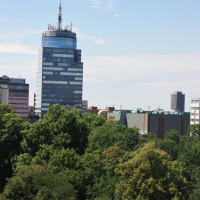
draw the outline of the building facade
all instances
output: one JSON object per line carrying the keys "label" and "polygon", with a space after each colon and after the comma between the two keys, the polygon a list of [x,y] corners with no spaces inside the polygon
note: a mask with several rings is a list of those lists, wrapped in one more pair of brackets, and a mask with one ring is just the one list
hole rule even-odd
{"label": "building facade", "polygon": [[10,80],[9,77],[8,77],[4,75],[3,77],[0,77],[0,102],[1,104],[5,103],[3,104],[8,104],[9,90],[9,84]]}
{"label": "building facade", "polygon": [[130,127],[135,127],[139,128],[140,132],[142,135],[146,135],[151,132],[152,133],[156,134],[157,138],[164,139],[165,133],[171,130],[177,130],[180,135],[184,135],[187,134],[187,131],[190,124],[190,113],[177,113],[157,112],[150,112],[146,111],[148,112],[138,113],[127,113],[126,118],[127,116],[127,126]]}
{"label": "building facade", "polygon": [[175,92],[171,94],[171,110],[172,110],[176,112],[184,112],[185,108],[185,94],[184,94],[180,91],[175,91]]}
{"label": "building facade", "polygon": [[12,107],[20,116],[24,118],[28,118],[29,114],[29,84],[26,84],[26,83],[25,79],[21,79],[11,78],[9,84],[9,97],[8,102]]}
{"label": "building facade", "polygon": [[192,98],[191,100],[191,104],[190,119],[190,123],[191,125],[200,124],[200,111],[199,113],[200,107],[200,98]]}
{"label": "building facade", "polygon": [[83,74],[83,64],[81,61],[81,50],[77,49],[77,44],[76,33],[72,32],[72,25],[62,30],[62,26],[61,3],[59,9],[58,22],[58,26],[56,27],[49,25],[48,31],[44,32],[42,36],[42,47],[40,53],[39,62],[39,66],[37,74],[36,93],[36,104],[35,108],[36,114],[43,116],[50,106],[57,103],[62,105],[66,105],[70,108],[75,107],[81,110],[82,104],[82,96]]}
{"label": "building facade", "polygon": [[0,103],[3,104],[10,104],[13,109],[22,117],[24,118],[28,118],[29,114],[29,84],[26,84],[26,83],[25,79],[22,79],[10,78],[6,76],[2,76],[4,77],[0,77]]}
{"label": "building facade", "polygon": [[139,131],[142,136],[147,136],[148,133],[153,133],[159,138],[163,139],[165,134],[169,131],[174,129],[177,130],[180,135],[184,135],[187,134],[187,130],[190,124],[190,113],[175,113],[165,112],[149,111],[135,112],[128,110],[119,110],[117,111],[109,111],[107,114],[107,119],[118,121],[121,124],[126,126],[130,128],[134,127],[138,127]]}

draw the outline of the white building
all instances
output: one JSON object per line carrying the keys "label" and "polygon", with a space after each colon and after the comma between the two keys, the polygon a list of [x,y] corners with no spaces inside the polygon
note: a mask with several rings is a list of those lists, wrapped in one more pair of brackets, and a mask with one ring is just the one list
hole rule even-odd
{"label": "white building", "polygon": [[192,98],[191,101],[191,109],[190,120],[190,124],[192,125],[196,124],[200,124],[200,120],[199,122],[200,116],[199,117],[200,113],[199,114],[200,107],[200,98]]}

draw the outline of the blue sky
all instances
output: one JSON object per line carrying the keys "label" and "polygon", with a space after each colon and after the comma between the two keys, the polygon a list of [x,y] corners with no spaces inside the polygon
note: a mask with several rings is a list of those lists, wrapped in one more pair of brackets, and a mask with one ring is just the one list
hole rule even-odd
{"label": "blue sky", "polygon": [[[149,105],[151,109],[159,107],[170,110],[170,94],[175,90],[182,90],[186,95],[186,109],[189,109],[190,101],[191,97],[200,96],[200,42],[199,38],[200,34],[200,0],[166,0],[168,1],[157,0],[62,0],[63,12],[63,26],[68,25],[73,21],[73,30],[77,33],[78,43],[78,48],[82,50],[82,59],[84,63],[84,77],[83,98],[88,100],[90,105],[98,106],[100,108],[113,105],[117,108],[132,109],[139,107],[147,109]],[[38,63],[38,51],[41,46],[41,33],[46,30],[48,24],[57,24],[57,18],[59,0],[0,0],[0,58],[1,76],[5,74],[12,77],[24,77],[30,85],[30,104],[33,104],[33,93],[35,89],[35,80]]]}

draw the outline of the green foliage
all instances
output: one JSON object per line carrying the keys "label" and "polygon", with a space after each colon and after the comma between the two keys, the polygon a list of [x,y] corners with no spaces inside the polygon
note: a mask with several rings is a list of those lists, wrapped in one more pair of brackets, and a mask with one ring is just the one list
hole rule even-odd
{"label": "green foliage", "polygon": [[89,142],[88,146],[86,150],[88,152],[92,152],[96,150],[102,152],[109,147],[114,146],[121,146],[123,149],[128,150],[133,150],[136,145],[138,144],[139,140],[139,133],[137,128],[128,128],[119,124],[118,122],[112,121],[106,121],[106,122],[103,126],[99,127],[98,127],[92,131],[88,138]]}
{"label": "green foliage", "polygon": [[[200,177],[199,173],[200,161],[200,148],[199,125],[191,126],[188,131],[192,135],[180,136],[176,130],[172,130],[165,134],[165,140],[157,139],[154,134],[148,134],[147,138],[143,138],[139,136],[139,130],[136,128],[128,128],[119,124],[118,122],[109,120],[107,122],[102,116],[92,115],[88,113],[81,113],[81,111],[76,109],[69,110],[66,106],[55,105],[50,108],[43,118],[33,124],[24,121],[7,105],[0,105],[0,191],[4,191],[0,195],[0,199],[49,199],[112,200],[120,200],[143,199],[148,200],[171,199],[176,200],[195,199],[199,199],[200,193]],[[7,179],[7,183],[4,189],[4,187]]]}
{"label": "green foliage", "polygon": [[194,137],[199,137],[200,135],[200,124],[195,124],[197,125],[190,125],[188,129],[188,134]]}
{"label": "green foliage", "polygon": [[178,150],[179,150],[178,146],[176,142],[172,140],[167,138],[168,139],[160,140],[156,140],[156,147],[163,150],[169,154],[171,156],[172,160],[176,160],[178,155]]}
{"label": "green foliage", "polygon": [[3,187],[4,187],[6,178],[10,177],[12,175],[12,171],[11,158],[16,155],[20,153],[21,150],[20,143],[22,139],[21,131],[23,127],[22,121],[21,117],[12,110],[11,106],[10,106],[6,104],[1,104],[0,107],[0,191],[2,191]]}
{"label": "green foliage", "polygon": [[65,148],[75,148],[78,153],[83,154],[85,147],[87,143],[87,137],[89,133],[89,129],[86,122],[83,119],[82,112],[76,109],[73,109],[69,112],[68,108],[57,104],[51,107],[45,115],[43,119],[41,119],[31,126],[24,134],[24,139],[22,143],[22,147],[24,151],[30,153],[33,157],[39,149],[41,145],[53,145],[56,149],[56,147]]}
{"label": "green foliage", "polygon": [[68,169],[77,169],[79,168],[78,163],[80,159],[80,155],[79,155],[72,149],[66,148],[68,149],[61,148],[63,149],[54,149],[53,146],[43,145],[43,147],[37,152],[37,156],[44,160],[48,163],[49,168],[54,172],[56,173],[64,171]]}
{"label": "green foliage", "polygon": [[121,175],[123,179],[117,186],[116,191],[117,199],[132,200],[130,199],[139,200],[144,199],[148,200],[179,199],[186,199],[187,184],[187,180],[183,177],[180,174],[177,162],[171,162],[170,157],[167,153],[161,150],[155,148],[155,146],[152,142],[144,146],[139,152],[134,152],[131,159],[121,164],[119,164],[117,170],[116,168],[116,173]]}
{"label": "green foliage", "polygon": [[182,136],[179,135],[177,130],[170,130],[172,131],[168,131],[165,135],[165,139],[169,139],[175,142],[177,143],[175,144],[179,144],[180,138]]}
{"label": "green foliage", "polygon": [[178,161],[183,163],[187,166],[191,168],[191,169],[197,167],[195,166],[200,166],[200,140],[198,138],[194,137],[195,138],[188,136],[184,136],[186,137],[181,137],[180,142],[179,148],[180,148],[179,152]]}
{"label": "green foliage", "polygon": [[193,185],[193,190],[191,194],[190,195],[190,200],[199,200],[200,198],[200,166],[196,168],[195,168],[192,173],[191,177]]}
{"label": "green foliage", "polygon": [[76,193],[72,185],[67,182],[64,174],[54,174],[50,172],[48,168],[44,165],[34,164],[27,166],[26,165],[21,168],[16,175],[9,180],[8,183],[5,188],[3,194],[2,194],[5,199],[14,200],[19,199],[42,199],[46,200],[53,199],[64,199],[75,200],[76,198]]}
{"label": "green foliage", "polygon": [[103,125],[106,121],[106,119],[102,116],[88,113],[84,113],[83,116],[83,120],[87,123],[91,130],[92,130]]}

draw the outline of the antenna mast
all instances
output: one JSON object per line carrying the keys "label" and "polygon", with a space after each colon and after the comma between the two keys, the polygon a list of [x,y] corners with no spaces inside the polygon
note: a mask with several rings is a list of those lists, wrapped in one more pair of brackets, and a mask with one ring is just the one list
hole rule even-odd
{"label": "antenna mast", "polygon": [[59,9],[58,18],[58,30],[62,30],[62,11],[61,0],[60,1]]}

